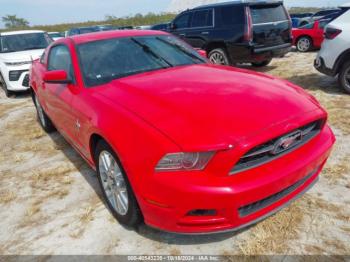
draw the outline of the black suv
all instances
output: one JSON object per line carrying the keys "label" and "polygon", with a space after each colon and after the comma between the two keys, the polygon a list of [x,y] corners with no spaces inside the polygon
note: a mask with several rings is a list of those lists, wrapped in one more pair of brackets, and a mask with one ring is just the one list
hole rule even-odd
{"label": "black suv", "polygon": [[290,51],[292,40],[292,36],[291,32],[292,26],[291,20],[288,13],[283,4],[283,1],[265,1],[261,2],[253,1],[245,1],[243,0],[202,6],[182,12],[169,25],[168,31],[178,36],[183,39],[195,48],[200,48],[207,51],[208,57],[212,62],[217,64],[232,65],[239,63],[252,63],[253,66],[265,66],[269,64],[273,57],[281,57]]}

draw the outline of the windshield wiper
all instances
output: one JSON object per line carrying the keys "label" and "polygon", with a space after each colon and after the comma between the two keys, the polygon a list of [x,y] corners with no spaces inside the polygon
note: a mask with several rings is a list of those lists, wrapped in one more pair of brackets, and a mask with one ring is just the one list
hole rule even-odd
{"label": "windshield wiper", "polygon": [[142,43],[136,39],[132,37],[131,40],[137,44],[138,45],[142,47],[144,51],[150,54],[159,60],[162,61],[167,64],[167,66],[163,66],[161,67],[165,68],[173,67],[173,65],[168,61],[164,58],[160,56],[155,52],[147,45],[143,43]]}
{"label": "windshield wiper", "polygon": [[180,45],[179,45],[175,43],[170,42],[164,39],[157,37],[155,38],[173,47],[177,47],[176,48],[184,53],[190,57],[196,59],[196,60],[201,62],[202,63],[206,62],[201,58],[192,53]]}

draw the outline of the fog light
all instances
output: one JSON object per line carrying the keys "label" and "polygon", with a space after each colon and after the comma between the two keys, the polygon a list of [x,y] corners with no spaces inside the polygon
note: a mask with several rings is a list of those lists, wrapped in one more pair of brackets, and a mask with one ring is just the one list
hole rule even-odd
{"label": "fog light", "polygon": [[12,81],[18,81],[22,73],[28,71],[26,70],[13,70],[15,71],[10,71],[9,74],[9,80]]}
{"label": "fog light", "polygon": [[215,216],[217,215],[217,211],[213,209],[209,210],[201,209],[195,209],[197,210],[192,210],[187,213],[187,216]]}

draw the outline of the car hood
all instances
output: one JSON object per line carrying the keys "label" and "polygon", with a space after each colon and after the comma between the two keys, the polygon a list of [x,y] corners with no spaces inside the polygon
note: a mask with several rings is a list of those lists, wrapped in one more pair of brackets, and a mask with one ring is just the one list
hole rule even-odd
{"label": "car hood", "polygon": [[122,105],[164,133],[184,149],[191,150],[199,147],[204,144],[210,146],[218,146],[234,143],[239,139],[258,133],[267,128],[292,118],[320,108],[315,100],[301,89],[285,81],[260,73],[228,67],[205,64],[173,68],[146,73],[116,80],[99,89],[99,93],[104,97]]}
{"label": "car hood", "polygon": [[29,50],[17,52],[5,53],[0,53],[0,59],[4,61],[5,62],[25,62],[38,59],[42,54],[44,51],[44,49],[36,49],[34,50]]}

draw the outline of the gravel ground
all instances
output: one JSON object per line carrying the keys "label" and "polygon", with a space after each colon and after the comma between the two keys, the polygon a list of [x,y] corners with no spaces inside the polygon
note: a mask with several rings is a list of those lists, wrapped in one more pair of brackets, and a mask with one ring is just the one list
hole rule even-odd
{"label": "gravel ground", "polygon": [[337,86],[336,80],[317,73],[312,66],[315,53],[302,54],[298,53],[291,53],[282,59],[277,59],[262,71],[286,79],[298,84],[317,97],[330,114],[329,120],[338,140],[330,160],[322,174],[319,183],[303,197],[281,212],[250,228],[239,232],[204,236],[183,236],[161,232],[142,226],[136,231],[125,228],[118,224],[111,215],[102,200],[96,177],[94,173],[58,133],[49,136],[42,131],[36,120],[35,110],[29,96],[25,94],[8,100],[0,90],[0,254],[168,254],[172,255],[189,254],[227,255],[240,254],[350,254],[350,96],[343,93]]}

